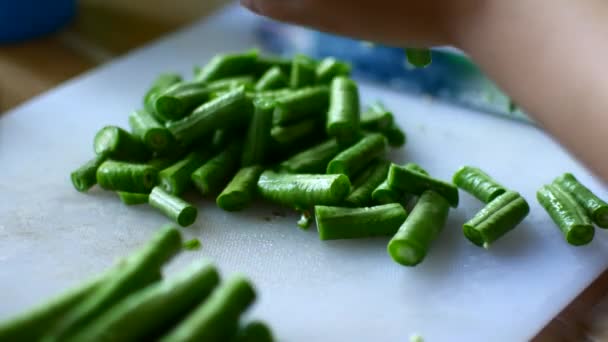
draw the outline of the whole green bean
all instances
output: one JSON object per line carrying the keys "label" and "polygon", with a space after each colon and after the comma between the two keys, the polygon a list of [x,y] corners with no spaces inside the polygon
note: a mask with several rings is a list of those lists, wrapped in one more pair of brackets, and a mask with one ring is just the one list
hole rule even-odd
{"label": "whole green bean", "polygon": [[272,125],[272,119],[274,107],[274,102],[269,100],[259,99],[254,101],[254,112],[247,131],[244,142],[241,160],[241,165],[246,166],[262,164],[266,161],[266,157],[270,146],[270,132]]}
{"label": "whole green bean", "polygon": [[386,179],[380,184],[376,187],[372,193],[372,201],[377,204],[402,203],[405,195],[401,192],[394,189],[390,188]]}
{"label": "whole green bean", "polygon": [[469,166],[463,166],[453,175],[453,183],[460,188],[464,190],[486,204],[489,203],[499,196],[506,192],[506,190],[503,186],[499,184],[487,174],[478,168]]}
{"label": "whole green bean", "polygon": [[360,124],[362,128],[368,130],[372,131],[381,132],[387,130],[393,126],[394,122],[394,118],[392,113],[385,107],[383,103],[379,102],[375,102],[370,105],[366,110],[361,113]]}
{"label": "whole green bean", "polygon": [[280,168],[290,173],[319,174],[325,172],[327,165],[341,150],[340,146],[335,139],[331,139],[294,155],[280,164]]}
{"label": "whole green bean", "polygon": [[157,209],[165,215],[183,227],[189,226],[195,222],[198,211],[195,207],[182,199],[167,192],[161,187],[158,186],[151,190],[148,200],[149,205]]}
{"label": "whole green bean", "polygon": [[413,66],[419,68],[425,67],[431,64],[432,60],[432,55],[430,49],[422,48],[405,48],[406,56],[409,63]]}
{"label": "whole green bean", "polygon": [[449,202],[452,207],[457,207],[459,201],[458,190],[454,185],[431,177],[422,173],[394,164],[390,166],[388,177],[388,183],[390,187],[408,194],[416,195],[420,195],[427,190],[433,190],[445,198]]}
{"label": "whole green bean", "polygon": [[346,197],[345,201],[348,206],[355,207],[360,207],[369,206],[372,200],[372,192],[386,179],[390,163],[385,160],[379,160],[374,162],[373,162],[357,177],[353,183],[353,189],[350,194]]}
{"label": "whole green bean", "polygon": [[141,193],[148,193],[158,182],[158,169],[145,164],[137,164],[108,160],[100,165],[96,173],[96,178],[99,185],[104,189],[108,190]]}
{"label": "whole green bean", "polygon": [[104,155],[111,159],[123,161],[144,161],[148,159],[150,154],[143,142],[128,132],[117,126],[105,126],[97,133],[94,139],[94,150],[97,155]]}
{"label": "whole green bean", "polygon": [[347,175],[349,177],[353,176],[362,169],[372,160],[378,157],[382,157],[386,153],[387,147],[387,142],[385,137],[380,134],[373,133],[366,136],[358,142],[340,153],[330,161],[327,167],[327,174],[335,174],[339,173]]}
{"label": "whole green bean", "polygon": [[569,193],[565,192],[558,186],[552,184],[541,187],[537,192],[537,200],[545,209],[549,215],[562,232],[567,242],[575,246],[579,246],[587,244],[593,239],[595,231],[591,221],[584,210]]}
{"label": "whole green bean", "polygon": [[144,108],[149,112],[153,114],[156,118],[160,120],[165,120],[159,117],[155,111],[154,104],[158,95],[173,85],[182,81],[182,79],[180,75],[172,73],[165,73],[158,76],[155,80],[150,88],[145,95],[143,100]]}
{"label": "whole green bean", "polygon": [[239,87],[215,99],[205,103],[199,107],[190,115],[180,120],[167,123],[167,127],[176,139],[184,145],[188,145],[194,142],[198,139],[206,136],[212,133],[217,129],[228,129],[239,126],[250,119],[253,108],[251,100],[247,98],[243,87]]}
{"label": "whole green bean", "polygon": [[117,193],[120,199],[124,204],[129,205],[136,205],[141,204],[148,203],[148,200],[149,194],[145,193],[137,193],[118,191]]}
{"label": "whole green bean", "polygon": [[296,89],[300,88],[314,85],[316,77],[316,65],[315,61],[308,57],[303,55],[296,55],[292,60],[291,72],[290,75],[289,84],[291,88]]}
{"label": "whole green bean", "polygon": [[244,209],[249,206],[257,192],[257,182],[263,170],[262,166],[256,165],[243,168],[237,172],[235,176],[217,198],[216,201],[217,205],[224,210],[229,211],[239,211]]}
{"label": "whole green bean", "polygon": [[251,321],[239,329],[235,337],[231,342],[273,342],[274,338],[270,329],[264,322],[260,321]]}
{"label": "whole green bean", "polygon": [[284,125],[296,122],[306,118],[317,117],[321,114],[327,111],[329,104],[329,90],[327,86],[317,86],[313,87],[307,87],[296,90],[276,98],[276,107],[273,120],[276,125]]}
{"label": "whole green bean", "polygon": [[518,193],[511,191],[507,191],[494,199],[490,202],[470,220],[463,225],[463,233],[473,244],[487,248],[495,241],[513,229],[522,222],[529,212],[529,206],[525,199]]}
{"label": "whole green bean", "polygon": [[322,60],[316,67],[316,84],[329,84],[335,77],[342,76],[349,76],[351,71],[350,65],[344,62],[338,60],[332,57],[327,57]]}
{"label": "whole green bean", "polygon": [[166,280],[151,285],[125,298],[105,312],[74,336],[73,341],[101,342],[102,341],[123,342],[151,340],[169,330],[174,322],[178,321],[187,314],[212,293],[213,289],[218,285],[220,277],[215,267],[205,261],[195,263],[177,275]]}
{"label": "whole green bean", "polygon": [[169,260],[180,251],[182,242],[180,232],[172,226],[165,226],[145,245],[132,256],[128,260],[121,270],[109,278],[97,289],[63,317],[60,323],[52,330],[45,341],[63,341],[67,340],[84,327],[96,319],[103,312],[121,300],[160,279],[160,272],[163,264]]}
{"label": "whole green bean", "polygon": [[280,144],[290,144],[298,141],[309,136],[314,135],[318,132],[318,120],[314,119],[309,119],[285,126],[273,126],[270,132],[270,134],[274,141]]}
{"label": "whole green bean", "polygon": [[608,203],[599,198],[583,185],[570,173],[566,173],[556,179],[552,182],[567,192],[575,199],[578,204],[584,208],[589,216],[596,225],[602,228],[608,228]]}
{"label": "whole green bean", "polygon": [[149,112],[145,110],[132,111],[129,117],[129,124],[133,134],[141,140],[147,147],[151,151],[162,153],[170,149],[173,142],[173,138],[170,132]]}
{"label": "whole green bean", "polygon": [[387,247],[387,251],[394,261],[405,266],[414,266],[423,261],[427,254],[432,243],[443,229],[446,223],[450,206],[448,202],[440,195],[433,191],[425,191],[418,200],[411,213],[390,241]]}
{"label": "whole green bean", "polygon": [[234,140],[226,149],[205,163],[192,173],[191,178],[195,186],[203,196],[215,194],[222,190],[222,189],[237,171],[239,167],[239,162],[241,157],[242,145],[242,141],[238,140]]}
{"label": "whole green bean", "polygon": [[81,192],[85,192],[97,183],[96,175],[98,167],[108,158],[104,155],[98,155],[90,160],[70,174],[71,181],[76,190]]}
{"label": "whole green bean", "polygon": [[173,120],[178,120],[188,115],[196,108],[208,100],[210,96],[211,91],[203,82],[182,82],[175,84],[158,95],[155,101],[154,106],[156,113],[166,119],[164,121]]}
{"label": "whole green bean", "polygon": [[220,54],[215,56],[202,68],[196,70],[195,80],[201,82],[209,82],[224,78],[254,73],[259,53],[257,50],[253,49],[242,53]]}
{"label": "whole green bean", "polygon": [[192,151],[185,158],[166,168],[159,173],[159,184],[164,190],[173,195],[178,196],[191,187],[192,183],[191,177],[192,173],[202,165],[209,157],[208,153],[196,151]]}
{"label": "whole green bean", "polygon": [[400,226],[406,219],[407,213],[403,207],[399,204],[394,203],[384,205],[362,208],[350,208],[332,207],[320,205],[315,205],[315,214],[317,227],[321,241],[322,240],[365,238],[368,237],[392,235],[396,233]]}
{"label": "whole green bean", "polygon": [[280,67],[276,66],[266,71],[258,81],[255,86],[255,91],[264,91],[278,89],[286,87],[288,84],[287,76],[281,71]]}
{"label": "whole green bean", "polygon": [[327,118],[326,129],[329,136],[336,137],[339,142],[348,145],[356,140],[359,135],[359,110],[360,106],[358,89],[356,83],[352,80],[344,76],[340,76],[333,79],[331,83],[330,94],[330,103]]}
{"label": "whole green bean", "polygon": [[214,291],[206,301],[202,303],[179,324],[165,336],[160,339],[160,342],[186,342],[209,341],[229,341],[236,333],[239,317],[254,301],[256,296],[255,291],[250,283],[246,278],[237,275],[229,279],[222,285]]}
{"label": "whole green bean", "polygon": [[317,205],[337,205],[341,203],[350,192],[350,182],[347,176],[341,175],[287,174],[277,173],[268,170],[262,173],[257,185],[260,195],[267,200],[289,207],[299,209],[307,209]]}

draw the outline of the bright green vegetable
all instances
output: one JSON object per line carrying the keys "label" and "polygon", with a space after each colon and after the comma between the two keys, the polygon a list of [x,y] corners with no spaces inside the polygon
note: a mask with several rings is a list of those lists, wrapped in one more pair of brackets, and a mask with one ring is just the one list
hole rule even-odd
{"label": "bright green vegetable", "polygon": [[355,207],[360,207],[369,206],[372,201],[372,192],[386,179],[389,167],[389,163],[384,160],[380,160],[371,163],[353,182],[353,189],[350,194],[346,197],[345,201],[348,206]]}
{"label": "bright green vegetable", "polygon": [[315,61],[308,57],[303,55],[296,55],[292,60],[292,64],[289,83],[290,87],[294,89],[310,86],[314,85],[316,77],[316,65]]}
{"label": "bright green vegetable", "polygon": [[153,207],[157,209],[165,215],[183,227],[189,226],[195,222],[198,212],[196,208],[182,199],[167,192],[162,187],[156,186],[149,195],[148,203]]}
{"label": "bright green vegetable", "polygon": [[116,126],[105,126],[97,133],[94,139],[94,150],[97,155],[103,155],[111,159],[122,161],[144,161],[148,159],[150,154],[145,145],[137,138],[121,128]]}
{"label": "bright green vegetable", "polygon": [[129,205],[136,205],[141,204],[148,203],[148,200],[149,194],[145,193],[137,193],[118,191],[117,193],[120,199],[124,204]]}
{"label": "bright green vegetable", "polygon": [[327,167],[327,174],[335,174],[340,173],[351,177],[361,170],[372,160],[378,157],[382,157],[386,153],[387,147],[387,142],[385,137],[380,134],[373,133],[366,136],[354,145],[343,151],[331,160]]}
{"label": "bright green vegetable", "polygon": [[99,185],[104,189],[108,190],[141,193],[148,193],[158,182],[158,170],[146,164],[137,164],[108,160],[100,165],[96,173],[96,178]]}
{"label": "bright green vegetable", "polygon": [[219,207],[227,211],[237,211],[242,210],[249,206],[257,192],[257,183],[260,176],[263,171],[263,167],[255,165],[243,168],[238,172],[227,186],[217,198],[216,202]]}
{"label": "bright green vegetable", "polygon": [[154,104],[156,113],[167,120],[178,120],[188,115],[196,108],[208,100],[210,96],[211,91],[203,82],[181,82],[176,84],[175,84],[158,95]]}
{"label": "bright green vegetable", "polygon": [[284,125],[296,122],[306,118],[317,117],[321,114],[327,112],[329,104],[329,90],[327,86],[317,86],[313,87],[307,87],[296,90],[276,98],[276,107],[273,120],[276,125]]}
{"label": "bright green vegetable", "polygon": [[188,145],[203,137],[212,133],[217,129],[228,129],[239,126],[250,119],[253,108],[252,103],[246,96],[245,90],[242,86],[206,103],[195,109],[192,114],[177,121],[167,123],[167,127],[176,139],[184,145]]}
{"label": "bright green vegetable", "polygon": [[201,82],[210,82],[224,78],[238,76],[253,73],[255,70],[259,54],[257,50],[253,49],[242,53],[220,54],[215,56],[202,68],[196,70],[195,80]]}
{"label": "bright green vegetable", "polygon": [[504,235],[515,228],[518,224],[522,222],[529,212],[529,206],[525,199],[517,193],[512,191],[507,191],[494,199],[490,202],[470,220],[463,225],[463,230],[464,234],[472,243],[485,248]]}
{"label": "bright green vegetable", "polygon": [[319,174],[325,172],[327,165],[341,150],[340,146],[335,139],[330,139],[320,144],[294,155],[280,164],[281,169],[291,173],[298,173]]}
{"label": "bright green vegetable", "polygon": [[255,83],[255,78],[249,74],[245,76],[240,76],[224,78],[213,81],[205,84],[207,88],[208,88],[210,92],[224,91],[228,91],[233,90],[242,86],[247,90],[253,90]]}
{"label": "bright green vegetable", "polygon": [[393,147],[399,147],[404,146],[407,140],[407,137],[405,133],[395,122],[391,127],[381,132],[387,139],[390,146]]}
{"label": "bright green vegetable", "polygon": [[398,263],[407,266],[414,266],[423,261],[432,243],[443,229],[447,220],[450,205],[442,196],[432,191],[425,191],[418,200],[411,213],[388,244],[387,249],[390,256]]}
{"label": "bright green vegetable", "polygon": [[233,276],[211,294],[209,298],[201,304],[192,312],[179,324],[165,336],[160,339],[160,342],[187,342],[210,341],[228,341],[235,336],[237,330],[239,317],[254,301],[256,296],[255,291],[249,281],[241,276]]}
{"label": "bright green vegetable", "polygon": [[189,250],[197,250],[201,248],[201,243],[199,239],[195,238],[189,240],[184,242],[183,245],[184,249]]}
{"label": "bright green vegetable", "polygon": [[255,86],[255,91],[264,91],[278,89],[286,87],[288,84],[287,76],[281,71],[280,67],[276,66],[266,71],[258,81]]}
{"label": "bright green vegetable", "polygon": [[413,66],[419,68],[425,67],[431,64],[432,60],[432,55],[430,49],[420,48],[405,48],[406,56],[409,63]]}
{"label": "bright green vegetable", "polygon": [[272,333],[270,329],[264,322],[260,321],[251,321],[244,326],[239,329],[235,337],[231,342],[273,342],[274,340]]}
{"label": "bright green vegetable", "polygon": [[386,179],[382,183],[375,188],[372,193],[372,201],[377,204],[402,203],[404,198],[403,193],[394,189],[390,188]]}
{"label": "bright green vegetable", "polygon": [[216,269],[207,262],[196,262],[176,276],[151,285],[125,298],[104,313],[74,336],[73,341],[87,341],[91,342],[102,341],[123,342],[152,340],[172,327],[173,323],[178,321],[185,316],[208,296],[219,283],[219,275]]}
{"label": "bright green vegetable", "polygon": [[338,60],[332,57],[327,57],[322,60],[316,67],[316,83],[321,84],[329,84],[335,77],[342,76],[349,76],[351,71],[351,67],[346,63]]}
{"label": "bright green vegetable", "polygon": [[149,150],[161,153],[165,152],[170,149],[173,142],[173,138],[170,132],[149,112],[145,110],[132,111],[129,117],[129,124],[133,134],[146,145]]}
{"label": "bright green vegetable", "polygon": [[330,90],[330,103],[327,118],[326,129],[329,136],[336,137],[340,143],[348,145],[356,140],[359,136],[359,122],[360,108],[358,88],[354,81],[344,76],[340,76],[333,79]]}
{"label": "bright green vegetable", "polygon": [[254,112],[247,131],[244,142],[241,160],[241,166],[247,166],[265,163],[270,143],[270,132],[272,125],[272,119],[274,107],[274,102],[267,100],[259,99],[254,101]]}
{"label": "bright green vegetable", "polygon": [[161,171],[174,164],[182,158],[180,155],[174,156],[172,155],[171,157],[167,156],[153,158],[146,163],[147,164]]}
{"label": "bright green vegetable", "polygon": [[222,190],[222,189],[237,171],[239,166],[239,161],[241,157],[242,143],[240,140],[234,140],[226,149],[205,163],[192,173],[191,178],[195,186],[203,196],[215,194]]}
{"label": "bright green vegetable", "polygon": [[96,174],[98,167],[108,158],[104,155],[98,155],[90,160],[80,167],[71,173],[70,177],[73,185],[75,189],[81,192],[85,192],[97,183]]}
{"label": "bright green vegetable", "polygon": [[503,194],[506,190],[503,186],[499,184],[487,174],[478,168],[467,166],[463,166],[453,175],[453,183],[460,188],[464,190],[486,204],[489,203],[499,196]]}
{"label": "bright green vegetable", "polygon": [[290,88],[281,88],[281,89],[262,91],[251,94],[254,98],[259,99],[261,98],[267,100],[274,100],[285,96],[294,92],[294,90]]}
{"label": "bright green vegetable", "polygon": [[256,76],[260,77],[266,72],[273,67],[278,66],[284,74],[288,75],[290,74],[292,62],[291,59],[277,56],[259,56],[256,62],[255,73]]}
{"label": "bright green vegetable", "polygon": [[346,176],[340,175],[289,174],[277,173],[268,170],[262,173],[257,185],[260,195],[267,200],[289,207],[299,209],[307,209],[317,205],[339,205],[350,192],[350,181]]}
{"label": "bright green vegetable", "polygon": [[160,272],[163,265],[181,250],[181,236],[178,230],[171,226],[165,226],[145,245],[131,257],[121,270],[107,279],[95,292],[86,298],[67,314],[63,317],[61,322],[50,333],[45,341],[65,341],[97,318],[107,309],[125,298],[160,279]]}
{"label": "bright green vegetable", "polygon": [[583,185],[570,173],[566,173],[556,179],[555,179],[553,183],[561,188],[572,196],[580,206],[584,208],[589,216],[596,225],[602,228],[608,228],[608,203],[599,198]]}
{"label": "bright green vegetable", "polygon": [[312,218],[311,213],[307,210],[305,210],[301,212],[301,216],[299,220],[297,222],[297,226],[303,230],[307,230],[310,226],[312,222]]}
{"label": "bright green vegetable", "polygon": [[549,215],[562,232],[567,242],[575,246],[579,246],[587,244],[593,239],[595,231],[591,221],[587,215],[584,208],[580,206],[572,196],[561,188],[553,184],[544,186],[537,191],[537,200],[545,209]]}
{"label": "bright green vegetable", "polygon": [[379,206],[363,208],[350,208],[332,207],[320,205],[315,205],[315,216],[320,239],[322,240],[343,239],[364,238],[368,237],[392,235],[396,233],[400,226],[405,220],[407,216],[405,209],[399,204],[393,203]]}
{"label": "bright green vegetable", "polygon": [[427,190],[433,190],[445,198],[449,202],[452,207],[457,207],[459,202],[458,189],[452,184],[436,179],[417,171],[394,164],[392,164],[389,170],[388,178],[387,182],[390,187],[408,194],[417,195],[422,195],[423,192]]}
{"label": "bright green vegetable", "polygon": [[314,134],[316,132],[318,132],[318,121],[314,119],[307,119],[309,120],[304,120],[297,123],[286,126],[276,126],[272,127],[271,132],[271,137],[277,142],[281,144],[290,144],[298,141],[301,139]]}
{"label": "bright green vegetable", "polygon": [[181,195],[182,193],[190,188],[192,184],[191,175],[197,169],[208,159],[208,154],[203,152],[193,151],[186,156],[185,158],[166,168],[159,173],[160,186],[166,191],[171,194],[177,196]]}
{"label": "bright green vegetable", "polygon": [[394,118],[392,113],[380,102],[375,102],[369,106],[366,110],[361,113],[360,123],[362,128],[372,131],[381,132],[385,131],[389,129],[393,126],[394,122]]}
{"label": "bright green vegetable", "polygon": [[155,80],[150,88],[147,92],[144,97],[143,103],[146,110],[154,115],[158,119],[165,120],[160,118],[155,111],[154,104],[158,95],[173,85],[182,81],[182,79],[180,75],[172,73],[165,73],[158,76]]}

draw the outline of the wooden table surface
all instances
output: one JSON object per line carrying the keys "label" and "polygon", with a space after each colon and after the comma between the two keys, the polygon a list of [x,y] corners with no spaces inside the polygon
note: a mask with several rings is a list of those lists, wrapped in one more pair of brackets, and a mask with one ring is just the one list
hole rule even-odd
{"label": "wooden table surface", "polygon": [[[70,78],[101,64],[134,48],[148,42],[206,15],[229,1],[225,0],[182,0],[178,2],[170,2],[158,0],[135,0],[131,1],[111,0],[81,0],[76,18],[67,27],[52,35],[24,43],[0,47],[0,114]],[[606,272],[536,336],[535,341],[608,341],[608,272]]]}

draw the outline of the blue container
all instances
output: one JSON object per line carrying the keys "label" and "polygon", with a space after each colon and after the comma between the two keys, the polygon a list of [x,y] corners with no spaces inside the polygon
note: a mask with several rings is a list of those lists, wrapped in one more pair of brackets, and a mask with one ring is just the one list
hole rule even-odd
{"label": "blue container", "polygon": [[0,43],[13,43],[41,36],[56,31],[68,22],[74,17],[76,9],[76,0],[0,0]]}

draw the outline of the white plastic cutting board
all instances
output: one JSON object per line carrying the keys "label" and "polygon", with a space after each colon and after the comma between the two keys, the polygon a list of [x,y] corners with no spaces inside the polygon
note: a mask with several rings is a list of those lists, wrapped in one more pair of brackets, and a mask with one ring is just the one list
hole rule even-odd
{"label": "white plastic cutting board", "polygon": [[[215,261],[226,275],[239,271],[251,276],[261,296],[249,315],[269,321],[280,341],[406,341],[412,333],[419,333],[428,341],[518,341],[532,337],[608,266],[608,232],[598,231],[592,244],[580,248],[570,247],[535,199],[535,190],[564,171],[571,171],[605,199],[608,195],[603,185],[538,128],[405,95],[369,85],[360,86],[364,102],[382,98],[408,133],[408,146],[392,154],[395,162],[417,161],[436,176],[447,180],[461,164],[477,165],[511,188],[520,191],[531,203],[531,214],[520,226],[486,251],[469,243],[461,233],[461,224],[481,208],[481,203],[461,192],[461,206],[450,214],[449,223],[423,264],[413,269],[396,265],[386,253],[387,238],[323,242],[318,240],[315,230],[301,231],[295,227],[296,216],[274,207],[261,205],[233,215],[219,210],[211,201],[192,198],[201,210],[196,225],[182,230],[187,238],[199,237],[204,245],[201,251],[184,253],[169,267],[169,272],[197,258],[208,257]],[[250,48],[255,40],[251,34],[252,16],[235,7],[65,84],[0,117],[0,319],[4,319],[100,271],[147,240],[166,219],[147,206],[129,207],[122,205],[115,194],[94,189],[86,195],[73,190],[68,173],[92,156],[92,136],[105,124],[125,125],[128,112],[139,106],[143,92],[159,72],[173,70],[189,75],[193,65],[203,63],[216,53]]]}

